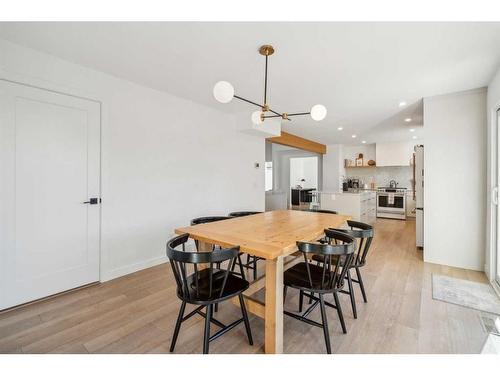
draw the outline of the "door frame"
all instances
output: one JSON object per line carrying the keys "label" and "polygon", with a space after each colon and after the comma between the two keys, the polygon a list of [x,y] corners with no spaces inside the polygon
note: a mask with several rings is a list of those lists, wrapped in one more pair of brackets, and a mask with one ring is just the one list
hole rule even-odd
{"label": "door frame", "polygon": [[487,229],[486,238],[487,242],[485,265],[485,272],[487,277],[497,294],[500,296],[500,282],[496,279],[497,271],[497,248],[500,247],[500,237],[497,230],[500,219],[500,215],[498,215],[499,205],[499,196],[500,174],[498,173],[500,152],[500,121],[498,120],[500,108],[500,100],[490,110],[487,114],[489,118],[487,131],[488,135],[488,140],[487,144],[488,150],[488,155],[487,159],[488,167],[487,171],[488,175],[487,180]]}
{"label": "door frame", "polygon": [[[38,79],[34,77],[20,75],[17,73],[7,71],[0,66],[0,80],[7,82],[63,95],[74,97],[79,99],[91,101],[97,103],[99,107],[99,166],[98,170],[99,176],[99,198],[102,198],[102,139],[103,117],[103,102],[102,98],[92,98],[88,96],[82,91],[72,88],[56,84],[43,80]],[[103,273],[103,259],[104,259],[102,251],[102,204],[99,204],[99,224],[98,243],[99,265],[99,282],[102,282],[104,276]]]}

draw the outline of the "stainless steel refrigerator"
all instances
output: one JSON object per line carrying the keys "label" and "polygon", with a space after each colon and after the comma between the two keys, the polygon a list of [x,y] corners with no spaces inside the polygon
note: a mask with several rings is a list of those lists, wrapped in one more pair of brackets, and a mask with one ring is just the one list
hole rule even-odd
{"label": "stainless steel refrigerator", "polygon": [[416,145],[415,148],[415,182],[416,204],[416,246],[423,248],[424,244],[424,145]]}

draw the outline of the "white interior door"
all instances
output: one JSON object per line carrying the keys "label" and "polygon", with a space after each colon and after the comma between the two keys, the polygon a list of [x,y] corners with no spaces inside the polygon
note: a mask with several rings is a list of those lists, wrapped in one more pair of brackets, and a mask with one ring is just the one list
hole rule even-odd
{"label": "white interior door", "polygon": [[100,198],[100,103],[0,80],[0,304],[0,310],[44,297],[99,280],[99,256],[100,204],[84,204],[92,197]]}

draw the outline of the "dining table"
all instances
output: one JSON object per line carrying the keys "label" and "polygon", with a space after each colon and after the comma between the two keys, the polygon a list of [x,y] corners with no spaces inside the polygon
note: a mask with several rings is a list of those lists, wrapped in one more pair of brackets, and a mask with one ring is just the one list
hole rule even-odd
{"label": "dining table", "polygon": [[[177,234],[189,234],[190,238],[198,241],[198,251],[211,251],[214,244],[225,248],[239,246],[241,252],[261,258],[265,261],[265,274],[253,282],[244,294],[246,306],[249,312],[264,319],[265,332],[264,347],[265,353],[283,353],[283,271],[298,261],[302,258],[290,256],[297,252],[296,241],[314,241],[323,236],[325,228],[341,228],[351,216],[309,211],[289,210],[275,210],[252,215],[174,229]],[[263,302],[252,296],[265,287],[265,297]],[[238,304],[238,298],[233,298],[233,303]]]}

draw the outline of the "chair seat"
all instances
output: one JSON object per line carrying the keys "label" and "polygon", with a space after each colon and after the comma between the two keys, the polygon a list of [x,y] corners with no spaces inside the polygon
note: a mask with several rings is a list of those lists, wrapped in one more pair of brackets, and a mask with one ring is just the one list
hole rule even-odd
{"label": "chair seat", "polygon": [[211,296],[209,287],[210,283],[210,269],[204,269],[198,272],[198,293],[196,290],[196,285],[195,274],[191,275],[187,278],[187,284],[189,285],[188,298],[184,298],[178,289],[177,295],[182,299],[190,303],[203,305],[216,303],[233,297],[248,289],[250,283],[230,272],[227,277],[226,283],[222,295],[220,293],[226,272],[223,270],[214,271],[212,275],[213,284]]}
{"label": "chair seat", "polygon": [[317,292],[323,292],[328,293],[336,290],[335,288],[327,289],[322,288],[322,285],[327,284],[330,278],[334,276],[334,272],[328,272],[324,275],[326,281],[322,283],[323,273],[323,267],[309,263],[309,267],[311,274],[312,288],[309,279],[306,262],[302,262],[295,265],[284,272],[284,285],[299,289]]}

